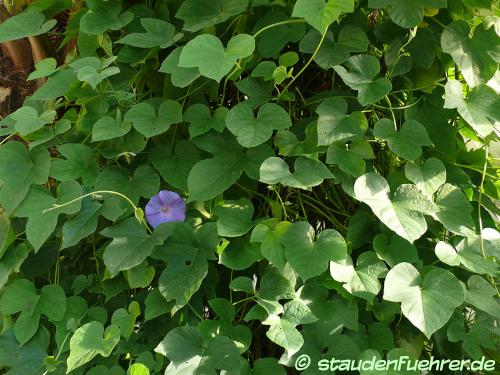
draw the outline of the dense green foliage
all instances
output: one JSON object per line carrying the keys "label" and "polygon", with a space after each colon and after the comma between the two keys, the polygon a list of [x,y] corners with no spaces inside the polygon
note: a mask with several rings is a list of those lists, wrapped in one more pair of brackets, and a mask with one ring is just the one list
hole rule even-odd
{"label": "dense green foliage", "polygon": [[[500,272],[499,196],[500,72],[500,9],[494,0],[150,0],[146,2],[90,0],[77,4],[67,0],[38,0],[0,26],[0,42],[48,33],[59,20],[68,54],[60,65],[52,57],[39,62],[29,78],[47,81],[0,125],[0,369],[11,375],[70,374],[231,374],[254,375],[295,373],[294,364],[300,354],[308,354],[315,364],[320,358],[441,358],[500,359],[500,309],[498,279]],[[144,206],[160,190],[176,191],[187,201],[187,220],[161,224],[153,230],[144,218]],[[362,374],[396,374],[390,370]],[[318,373],[313,365],[304,374]]]}

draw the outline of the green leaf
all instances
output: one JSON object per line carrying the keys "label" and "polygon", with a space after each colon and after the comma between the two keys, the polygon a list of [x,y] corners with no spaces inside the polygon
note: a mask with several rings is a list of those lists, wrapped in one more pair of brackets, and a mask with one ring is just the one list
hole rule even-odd
{"label": "green leaf", "polygon": [[126,271],[126,276],[127,280],[131,288],[147,288],[151,283],[155,275],[155,268],[151,266],[148,267],[148,262],[142,262],[142,263]]}
{"label": "green leaf", "polygon": [[354,10],[354,0],[328,0],[325,4],[325,0],[298,0],[295,5],[292,13],[292,17],[304,18],[308,23],[322,33],[327,28],[334,22],[344,13],[352,13]]}
{"label": "green leaf", "polygon": [[467,289],[465,295],[465,301],[479,309],[487,313],[496,319],[500,319],[500,302],[497,297],[497,292],[495,288],[483,278],[477,275],[472,275],[467,282]]}
{"label": "green leaf", "polygon": [[144,364],[140,363],[135,363],[131,365],[128,370],[129,375],[150,375],[150,372],[148,368]]}
{"label": "green leaf", "polygon": [[228,109],[224,107],[217,108],[212,115],[209,108],[205,104],[196,103],[188,108],[184,114],[184,121],[190,123],[189,129],[190,137],[192,138],[207,133],[211,128],[221,133],[226,126],[225,122]]}
{"label": "green leaf", "polygon": [[446,170],[442,161],[436,158],[432,157],[425,161],[425,163],[421,164],[417,162],[413,163],[406,163],[405,168],[405,176],[416,185],[418,189],[429,196],[430,196],[436,192],[446,181]]}
{"label": "green leaf", "polygon": [[267,184],[275,184],[279,183],[285,186],[294,187],[302,189],[309,189],[314,186],[320,185],[325,179],[329,179],[334,177],[330,170],[320,161],[316,161],[306,158],[300,157],[295,160],[293,173],[291,173],[288,165],[283,159],[276,157],[270,157],[263,162],[260,168],[260,181]]}
{"label": "green leaf", "polygon": [[28,217],[28,221],[26,227],[26,235],[28,240],[35,250],[36,253],[50,236],[56,227],[59,214],[63,213],[68,215],[77,213],[80,209],[81,205],[81,201],[77,201],[71,204],[58,209],[45,212],[43,211],[54,207],[53,204],[63,204],[81,196],[82,192],[81,186],[75,181],[70,180],[59,184],[57,191],[57,198],[53,197],[51,192],[39,186],[33,186],[27,196],[16,210],[16,216],[21,217]]}
{"label": "green leaf", "polygon": [[365,160],[376,158],[369,143],[365,141],[360,141],[349,144],[345,144],[341,142],[334,143],[329,146],[327,152],[327,157],[326,162],[329,164],[336,164],[343,171],[357,178],[365,172],[366,165]]}
{"label": "green leaf", "polygon": [[121,331],[121,335],[127,340],[131,337],[130,336],[134,330],[134,325],[135,327],[137,317],[141,314],[139,303],[136,301],[132,301],[129,306],[127,311],[123,308],[115,310],[112,316],[111,324],[118,327]]}
{"label": "green leaf", "polygon": [[198,31],[207,27],[221,23],[233,16],[237,15],[245,11],[248,6],[249,0],[215,0],[208,3],[202,0],[187,0],[182,3],[176,14],[176,18],[181,19],[185,22],[183,28],[184,30],[194,32]]}
{"label": "green leaf", "polygon": [[50,57],[42,60],[36,63],[35,62],[35,66],[36,70],[31,73],[30,74],[27,79],[28,80],[34,80],[39,78],[51,76],[53,74],[57,71],[56,66],[57,68],[57,62],[54,58]]}
{"label": "green leaf", "polygon": [[426,232],[427,226],[423,214],[430,214],[435,212],[435,206],[413,185],[401,185],[395,192],[391,198],[389,195],[390,189],[386,180],[381,176],[374,173],[366,173],[357,179],[354,185],[354,189],[355,197],[369,206],[377,217],[390,229],[400,236],[412,243]]}
{"label": "green leaf", "polygon": [[220,263],[229,269],[237,271],[246,269],[263,258],[259,250],[259,246],[256,244],[248,242],[240,237],[231,241],[229,245],[225,248],[220,257]]}
{"label": "green leaf", "polygon": [[498,68],[498,56],[500,49],[500,38],[493,28],[486,29],[483,25],[479,25],[474,29],[474,34],[470,38],[470,26],[465,20],[460,20],[449,23],[441,36],[441,44],[443,51],[450,54],[460,69],[465,80],[470,87],[475,87],[482,83],[487,83],[494,75]]}
{"label": "green leaf", "polygon": [[0,147],[0,205],[8,212],[12,212],[20,203],[24,199],[32,184],[44,184],[48,178],[51,160],[48,151],[43,148],[36,148],[28,151],[22,143],[18,142],[9,142]]}
{"label": "green leaf", "polygon": [[379,292],[381,288],[378,278],[382,277],[387,271],[385,264],[378,259],[375,253],[371,252],[363,252],[357,259],[356,268],[353,264],[352,258],[345,251],[342,255],[330,262],[330,274],[334,280],[344,283],[343,286],[350,294],[366,299],[372,305],[373,299]]}
{"label": "green leaf", "polygon": [[44,14],[37,11],[26,11],[10,17],[0,24],[0,43],[2,43],[27,37],[34,36],[46,33],[54,27],[57,23],[55,19],[46,21]]}
{"label": "green leaf", "polygon": [[0,370],[7,370],[6,375],[39,375],[44,369],[44,360],[47,356],[46,349],[35,340],[22,345],[17,342],[12,330],[9,330],[0,336],[0,346],[2,349],[0,352]]}
{"label": "green leaf", "polygon": [[134,17],[133,13],[127,11],[122,13],[122,1],[87,0],[85,5],[88,7],[88,11],[81,17],[80,24],[80,29],[83,33],[94,35],[103,33],[108,30],[118,30],[120,29],[132,21]]}
{"label": "green leaf", "polygon": [[494,333],[493,328],[480,322],[475,322],[469,327],[467,331],[462,321],[454,321],[448,326],[447,333],[448,339],[452,342],[456,342],[463,341],[463,347],[466,353],[476,360],[480,360],[484,353],[482,348],[492,349],[496,349],[496,346],[494,342]]}
{"label": "green leaf", "polygon": [[444,263],[451,266],[457,266],[461,265],[472,272],[495,276],[500,274],[500,267],[494,262],[484,258],[479,249],[470,248],[463,242],[459,243],[456,248],[446,242],[440,241],[436,245],[435,250],[436,256]]}
{"label": "green leaf", "polygon": [[279,365],[277,359],[273,358],[261,358],[253,362],[253,369],[247,375],[266,375],[271,374],[282,375],[286,375],[286,371],[284,367]]}
{"label": "green leaf", "polygon": [[99,119],[94,125],[92,131],[92,142],[108,140],[124,136],[126,134],[130,131],[131,127],[130,123],[126,121],[122,121],[120,115],[120,118],[114,118],[110,116],[106,116]]}
{"label": "green leaf", "polygon": [[375,137],[387,141],[390,149],[394,153],[404,159],[412,161],[421,156],[423,146],[431,146],[432,144],[425,128],[422,124],[414,120],[406,120],[398,132],[394,127],[394,123],[390,120],[386,118],[380,120],[375,124],[373,132]]}
{"label": "green leaf", "polygon": [[201,75],[198,68],[185,68],[179,66],[179,59],[181,54],[184,47],[178,47],[170,53],[165,59],[160,66],[159,71],[160,72],[171,74],[171,81],[174,86],[183,88],[188,86]]}
{"label": "green leaf", "polygon": [[10,115],[10,119],[11,118],[16,121],[15,128],[21,135],[26,135],[31,133],[43,127],[47,124],[52,123],[55,119],[57,114],[54,110],[50,110],[43,113],[40,116],[35,108],[28,106],[23,106]]}
{"label": "green leaf", "polygon": [[[322,69],[327,70],[336,65],[342,64],[350,57],[351,53],[358,52],[366,52],[368,47],[368,39],[362,28],[354,25],[346,24],[341,29],[338,34],[337,40],[334,39],[333,33],[328,31],[321,47],[314,58],[314,60]],[[300,42],[299,48],[303,53],[313,54],[319,44],[322,34],[315,30],[310,30]]]}
{"label": "green leaf", "polygon": [[19,272],[20,267],[28,255],[29,251],[26,243],[21,243],[16,247],[12,246],[7,248],[0,259],[0,289],[2,289],[7,282],[9,277],[12,273]]}
{"label": "green leaf", "polygon": [[235,201],[227,200],[221,205],[215,207],[214,212],[218,218],[217,223],[217,230],[219,235],[225,237],[238,237],[248,232],[254,225],[252,218],[254,211],[251,201],[245,198]]}
{"label": "green leaf", "polygon": [[445,99],[444,108],[456,108],[464,120],[476,131],[479,136],[484,138],[492,132],[499,133],[498,127],[500,123],[500,98],[493,89],[485,85],[480,85],[472,89],[465,100],[462,95],[462,85],[457,81],[447,81],[445,88]]}
{"label": "green leaf", "polygon": [[380,9],[389,6],[389,15],[392,21],[393,21],[400,26],[406,28],[413,28],[423,21],[425,8],[445,8],[447,4],[446,0],[408,0],[404,1],[394,0],[369,0],[368,6],[372,8],[376,8]]}
{"label": "green leaf", "polygon": [[67,374],[77,368],[82,366],[92,360],[95,356],[100,355],[104,357],[108,357],[120,340],[120,329],[114,325],[110,325],[105,331],[102,323],[96,321],[92,321],[78,328],[71,338],[70,343],[70,354],[67,360]]}
{"label": "green leaf", "polygon": [[267,141],[272,135],[274,130],[284,130],[292,126],[288,113],[282,107],[272,103],[266,103],[260,107],[256,119],[254,116],[252,107],[245,103],[240,103],[231,109],[226,116],[226,126],[237,138],[238,142],[244,147],[249,148],[257,146]]}
{"label": "green leaf", "polygon": [[436,203],[439,209],[435,214],[436,219],[440,221],[446,229],[452,232],[466,236],[470,236],[474,234],[474,223],[471,216],[472,206],[462,191],[453,185],[446,183],[438,192],[436,198]]}
{"label": "green leaf", "polygon": [[304,282],[313,277],[320,275],[328,269],[329,261],[344,257],[347,251],[345,242],[341,235],[336,231],[332,229],[323,230],[317,236],[316,241],[313,227],[308,222],[300,222],[290,225],[279,241],[284,245],[285,253],[285,257],[297,274],[301,277]]}
{"label": "green leaf", "polygon": [[255,46],[255,40],[251,35],[245,34],[239,34],[235,36],[229,41],[225,50],[222,43],[216,36],[209,34],[204,34],[197,36],[186,44],[182,51],[179,60],[179,66],[186,68],[198,68],[200,73],[204,76],[215,80],[219,82],[234,66],[238,59],[242,59],[248,57],[254,52]]}
{"label": "green leaf", "polygon": [[50,176],[60,181],[74,180],[80,178],[82,178],[84,185],[90,185],[94,182],[99,170],[98,166],[91,148],[88,146],[83,144],[69,143],[61,144],[57,149],[58,151],[65,159],[60,158],[52,161],[50,172]]}
{"label": "green leaf", "polygon": [[270,315],[262,324],[270,326],[266,334],[269,339],[276,344],[284,348],[288,357],[292,356],[299,351],[304,343],[304,340],[300,332],[296,329],[294,324],[287,320],[276,315]]}
{"label": "green leaf", "polygon": [[9,245],[14,241],[12,239],[11,241],[12,234],[12,230],[9,218],[9,217],[3,210],[1,211],[0,212],[0,259]]}
{"label": "green leaf", "polygon": [[14,326],[14,332],[17,339],[22,345],[28,342],[35,334],[38,329],[40,317],[44,315],[52,321],[59,321],[63,319],[66,309],[66,297],[63,289],[57,285],[47,285],[42,288],[40,295],[31,281],[24,279],[18,279],[8,285],[5,290],[0,301],[0,311],[5,315],[10,315],[20,313]]}
{"label": "green leaf", "polygon": [[213,158],[200,161],[194,165],[189,174],[187,182],[188,184],[189,200],[203,201],[211,199],[222,193],[237,181],[242,172],[241,167],[241,161],[238,155],[228,153]]}
{"label": "green leaf", "polygon": [[145,321],[148,321],[165,314],[170,311],[173,303],[172,302],[168,303],[160,293],[157,288],[149,291],[146,297],[145,302],[145,310],[144,314],[145,318]]}
{"label": "green leaf", "polygon": [[333,67],[336,72],[340,75],[346,85],[358,91],[358,100],[360,104],[364,106],[378,102],[382,98],[389,93],[392,88],[391,82],[385,77],[374,80],[380,71],[380,63],[376,57],[369,55],[358,55],[350,57],[344,64],[350,71],[339,65]]}
{"label": "green leaf", "polygon": [[75,87],[75,80],[78,84],[76,73],[72,70],[62,70],[57,72],[48,78],[47,82],[40,87],[33,95],[31,98],[33,100],[48,100],[55,99],[64,95],[74,87]]}
{"label": "green leaf", "polygon": [[173,227],[166,227],[162,226],[155,230],[152,235],[148,234],[144,226],[139,223],[135,217],[130,217],[111,227],[104,229],[100,234],[114,239],[104,248],[103,259],[105,265],[113,278],[117,273],[124,270],[128,270],[142,263],[152,252],[155,246],[161,245],[166,238],[172,233]]}
{"label": "green leaf", "polygon": [[257,224],[252,232],[250,241],[261,243],[261,247],[260,250],[262,255],[272,264],[282,271],[286,263],[284,248],[281,242],[282,236],[287,232],[290,225],[293,225],[289,222],[286,221],[277,223],[275,227],[271,228],[263,224]]}
{"label": "green leaf", "polygon": [[115,42],[116,43],[124,44],[139,48],[150,48],[159,47],[163,49],[169,47],[175,43],[173,39],[175,31],[175,27],[171,24],[163,20],[154,18],[141,18],[140,21],[142,26],[146,32],[144,33],[131,33],[126,35],[122,38]]}
{"label": "green leaf", "polygon": [[394,267],[396,264],[404,262],[415,264],[421,263],[418,255],[417,248],[406,240],[393,233],[389,238],[382,234],[378,234],[373,239],[373,247],[378,257],[386,262],[390,267]]}
{"label": "green leaf", "polygon": [[368,125],[366,118],[362,112],[353,112],[347,116],[347,103],[344,99],[336,97],[332,97],[325,100],[317,107],[316,112],[319,115],[317,127],[318,135],[318,145],[324,145],[328,146],[335,142],[339,142],[358,141],[362,140],[366,132]]}
{"label": "green leaf", "polygon": [[401,309],[406,318],[428,338],[448,321],[456,308],[462,304],[464,300],[464,293],[460,283],[456,277],[447,270],[436,268],[432,268],[422,278],[417,269],[408,263],[400,263],[390,270],[386,277],[384,285],[384,293],[383,298],[388,301],[397,302],[401,302]]}
{"label": "green leaf", "polygon": [[[166,260],[167,265],[160,276],[158,283],[159,290],[166,301],[175,301],[175,305],[171,308],[171,314],[173,315],[188,303],[194,293],[200,288],[201,284],[208,272],[208,264],[207,259],[211,258],[214,249],[209,250],[210,244],[202,241],[202,232],[194,233],[192,227],[186,223],[178,223],[173,234],[165,244],[159,250],[163,253],[162,258]],[[215,227],[206,227],[206,230],[211,230],[215,233]]]}
{"label": "green leaf", "polygon": [[102,205],[98,202],[86,199],[82,203],[82,210],[79,212],[64,223],[62,230],[62,240],[61,250],[75,245],[82,239],[92,234],[96,230],[98,218]]}
{"label": "green leaf", "polygon": [[180,104],[172,100],[162,101],[157,111],[155,109],[151,104],[143,102],[135,105],[130,108],[125,115],[125,121],[131,122],[134,128],[146,137],[150,138],[168,131],[171,125],[182,122],[182,108]]}
{"label": "green leaf", "polygon": [[188,190],[188,177],[193,166],[200,161],[200,156],[198,150],[191,142],[183,141],[179,141],[176,146],[174,155],[170,153],[170,147],[162,145],[158,145],[151,151],[150,158],[152,165],[160,174],[163,179],[169,184],[184,191]]}

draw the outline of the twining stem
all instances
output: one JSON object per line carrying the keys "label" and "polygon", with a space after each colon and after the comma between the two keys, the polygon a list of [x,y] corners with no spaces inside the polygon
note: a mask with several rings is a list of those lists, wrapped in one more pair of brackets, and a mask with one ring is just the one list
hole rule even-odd
{"label": "twining stem", "polygon": [[[478,214],[479,232],[480,248],[483,256],[486,260],[486,254],[484,246],[483,229],[483,223],[481,214],[482,200],[483,192],[483,188],[485,180],[488,161],[488,143],[485,146],[485,159],[479,188],[478,199]],[[489,276],[490,282],[497,292],[497,295],[500,296],[500,292],[497,287],[495,281],[492,276]]]}
{"label": "twining stem", "polygon": [[277,97],[276,100],[279,100],[280,98],[287,90],[296,80],[308,67],[312,62],[316,56],[320,49],[324,41],[327,34],[328,28],[326,28],[322,35],[320,40],[315,50],[310,58],[307,62],[302,68],[292,79],[285,87]]}
{"label": "twining stem", "polygon": [[253,37],[255,38],[262,33],[270,29],[275,27],[284,25],[289,24],[298,23],[302,23],[306,21],[303,19],[295,19],[293,20],[288,20],[275,23],[262,28],[255,33],[254,33]]}
{"label": "twining stem", "polygon": [[102,190],[96,191],[88,193],[76,198],[64,203],[60,204],[53,204],[51,208],[43,210],[42,212],[45,213],[71,204],[90,196],[100,199],[99,194],[106,194],[115,195],[120,197],[124,199],[130,204],[133,209],[134,214],[138,221],[142,224],[144,224],[149,233],[151,233],[151,230],[145,220],[143,215],[137,215],[140,211],[142,214],[142,210],[138,207],[125,195],[115,191]]}

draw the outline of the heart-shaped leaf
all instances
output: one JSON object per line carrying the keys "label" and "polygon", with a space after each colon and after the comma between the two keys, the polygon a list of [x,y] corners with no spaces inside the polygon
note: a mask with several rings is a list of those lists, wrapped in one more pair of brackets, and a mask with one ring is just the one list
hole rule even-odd
{"label": "heart-shaped leaf", "polygon": [[247,148],[258,146],[268,140],[272,135],[274,130],[283,130],[292,126],[288,113],[282,107],[272,103],[267,103],[260,107],[256,118],[254,118],[252,107],[245,103],[240,103],[231,109],[226,116],[226,126],[237,138],[238,142],[243,146]]}
{"label": "heart-shaped leaf", "polygon": [[394,123],[390,120],[386,118],[380,120],[375,124],[373,132],[376,137],[387,141],[390,149],[392,151],[397,155],[407,160],[415,160],[422,154],[422,146],[431,146],[432,144],[429,138],[425,127],[417,121],[413,120],[406,120],[400,130],[398,132],[394,127]]}
{"label": "heart-shaped leaf", "polygon": [[464,292],[459,281],[453,274],[446,270],[437,268],[433,268],[422,277],[418,270],[412,265],[408,263],[400,263],[391,269],[385,278],[383,298],[388,301],[397,302],[401,302],[401,308],[404,316],[428,338],[448,321],[455,309],[463,303],[464,299]]}
{"label": "heart-shaped leaf", "polygon": [[340,75],[346,85],[358,91],[358,100],[360,104],[364,106],[378,102],[382,98],[389,93],[392,88],[391,82],[386,77],[382,78],[374,79],[380,71],[380,63],[376,57],[369,55],[358,55],[350,57],[344,64],[350,71],[339,65],[333,67],[336,72]]}
{"label": "heart-shaped leaf", "polygon": [[219,81],[233,68],[238,59],[242,59],[248,57],[254,52],[255,46],[255,39],[251,36],[247,34],[239,34],[235,36],[229,41],[226,50],[220,39],[210,33],[197,36],[185,45],[179,57],[179,66],[185,68],[198,68],[201,75]]}

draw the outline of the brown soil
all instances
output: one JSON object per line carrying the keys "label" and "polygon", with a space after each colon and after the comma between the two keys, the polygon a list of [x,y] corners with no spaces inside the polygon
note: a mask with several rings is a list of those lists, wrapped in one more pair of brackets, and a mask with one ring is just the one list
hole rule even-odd
{"label": "brown soil", "polygon": [[0,53],[0,118],[3,118],[22,106],[25,97],[33,93],[34,92],[36,83],[33,81],[27,81],[26,79],[29,74],[29,72],[14,67],[9,59]]}

